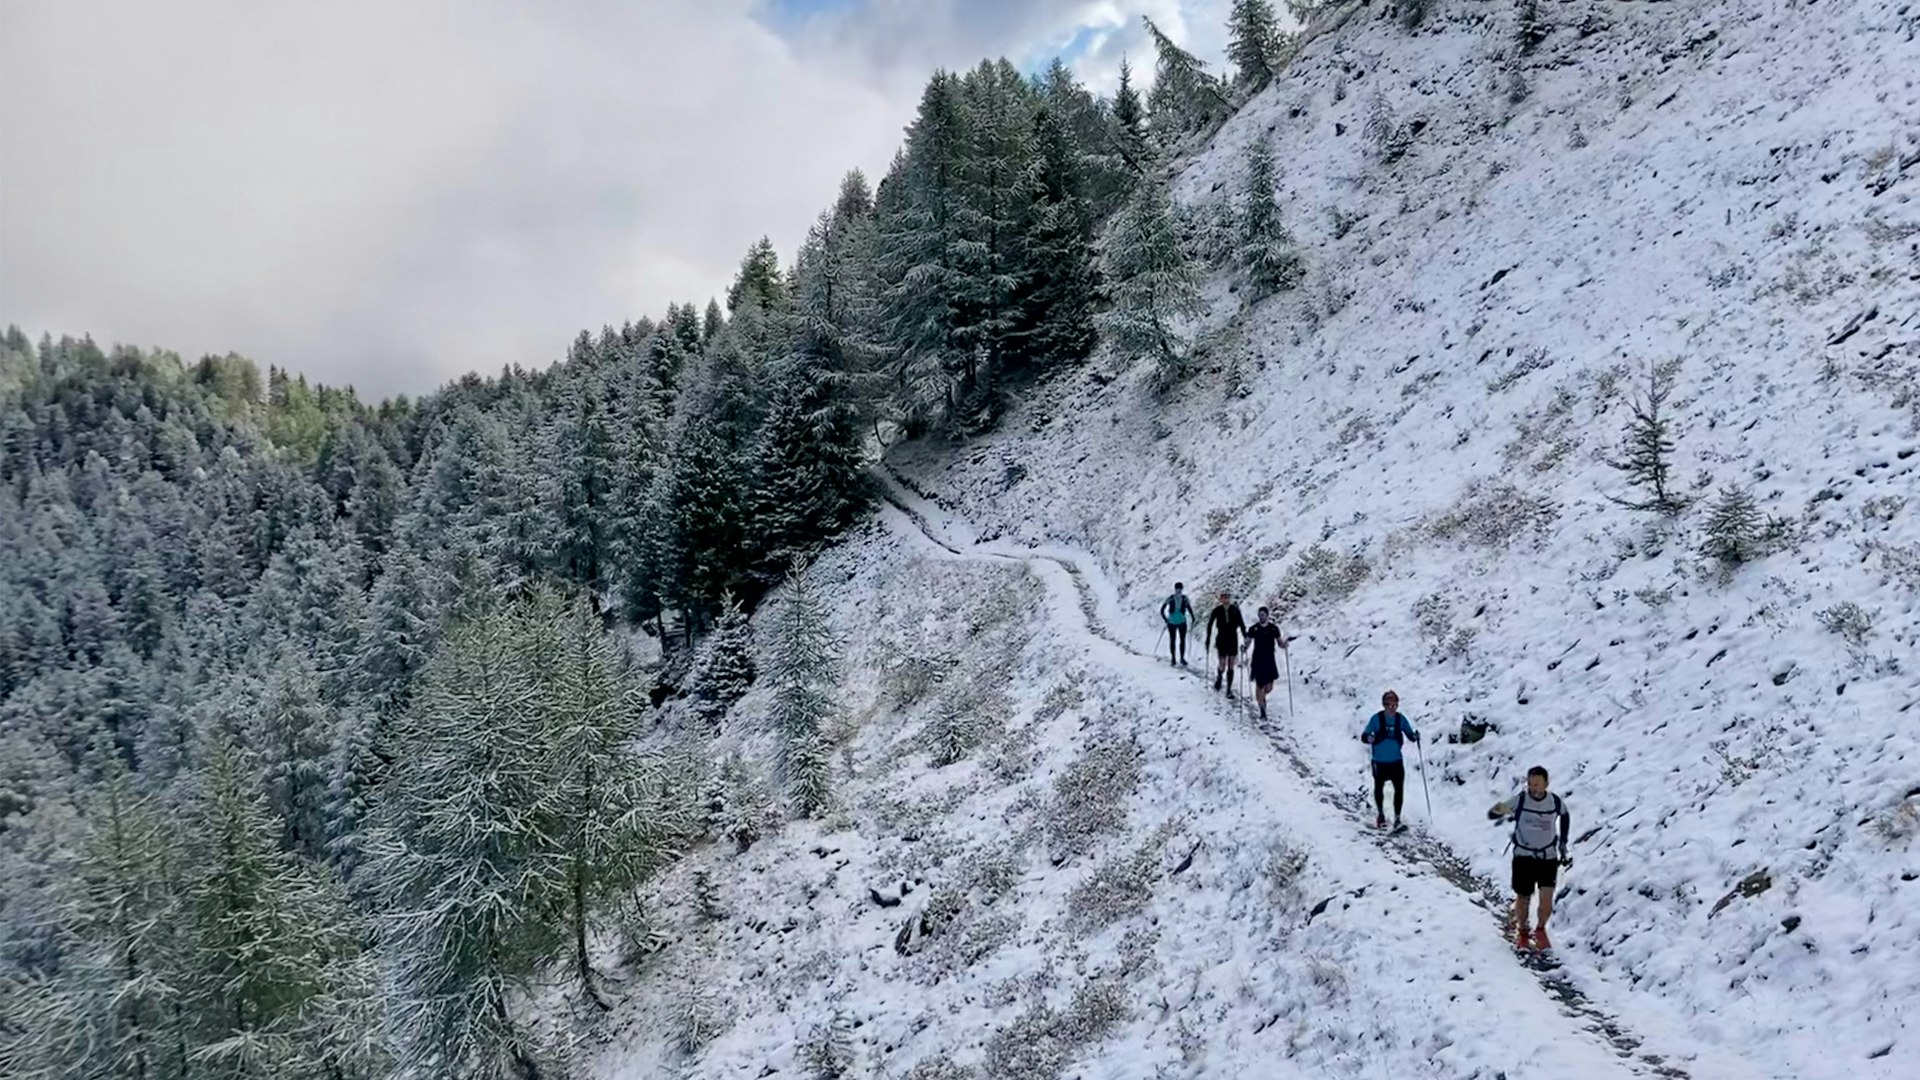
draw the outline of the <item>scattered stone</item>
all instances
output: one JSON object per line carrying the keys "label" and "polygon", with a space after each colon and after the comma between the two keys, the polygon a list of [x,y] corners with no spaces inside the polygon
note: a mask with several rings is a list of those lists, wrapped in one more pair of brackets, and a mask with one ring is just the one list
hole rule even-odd
{"label": "scattered stone", "polygon": [[1710,911],[1709,918],[1714,917],[1737,898],[1751,898],[1759,895],[1770,889],[1773,883],[1765,868],[1754,872],[1743,879],[1727,894],[1718,901]]}

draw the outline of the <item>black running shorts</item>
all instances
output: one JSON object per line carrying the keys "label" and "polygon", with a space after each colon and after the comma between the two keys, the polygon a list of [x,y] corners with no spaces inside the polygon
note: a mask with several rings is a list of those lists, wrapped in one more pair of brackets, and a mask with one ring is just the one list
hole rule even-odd
{"label": "black running shorts", "polygon": [[1512,862],[1512,888],[1518,896],[1531,896],[1537,888],[1555,888],[1557,883],[1558,860],[1550,858],[1540,858],[1525,856],[1515,856]]}

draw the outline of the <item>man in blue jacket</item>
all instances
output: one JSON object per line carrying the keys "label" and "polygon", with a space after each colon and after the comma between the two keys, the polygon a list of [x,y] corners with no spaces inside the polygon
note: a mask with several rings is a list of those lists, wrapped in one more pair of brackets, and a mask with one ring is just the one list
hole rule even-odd
{"label": "man in blue jacket", "polygon": [[1370,716],[1360,737],[1363,743],[1370,745],[1377,829],[1386,827],[1384,808],[1384,787],[1390,781],[1394,786],[1394,831],[1402,830],[1401,815],[1404,798],[1405,774],[1402,747],[1403,741],[1419,742],[1420,737],[1412,722],[1398,711],[1399,698],[1391,688],[1382,695],[1382,710]]}

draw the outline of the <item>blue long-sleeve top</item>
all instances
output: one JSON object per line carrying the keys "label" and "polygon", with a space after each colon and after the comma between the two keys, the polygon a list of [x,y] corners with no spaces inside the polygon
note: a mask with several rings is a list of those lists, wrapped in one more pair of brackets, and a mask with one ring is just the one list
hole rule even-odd
{"label": "blue long-sleeve top", "polygon": [[[1372,746],[1371,757],[1375,763],[1394,763],[1402,760],[1401,741],[1406,740],[1420,742],[1420,735],[1410,719],[1403,714],[1396,714],[1392,722],[1385,721],[1383,712],[1376,712],[1369,719],[1360,737],[1362,742]],[[1397,732],[1400,738],[1392,737]]]}

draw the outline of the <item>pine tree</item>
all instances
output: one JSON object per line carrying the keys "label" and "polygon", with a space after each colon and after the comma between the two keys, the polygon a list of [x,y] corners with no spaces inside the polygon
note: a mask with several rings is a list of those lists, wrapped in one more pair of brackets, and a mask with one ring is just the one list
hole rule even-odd
{"label": "pine tree", "polygon": [[714,779],[715,791],[711,801],[713,830],[736,843],[736,852],[744,852],[779,823],[780,817],[766,783],[759,773],[736,751],[722,765]]}
{"label": "pine tree", "polygon": [[1551,24],[1540,14],[1538,0],[1516,0],[1515,13],[1515,41],[1521,54],[1530,54],[1544,41],[1551,31]]}
{"label": "pine tree", "polygon": [[790,354],[772,371],[773,404],[762,431],[758,454],[760,479],[754,498],[756,525],[767,562],[784,562],[810,553],[851,523],[864,504],[866,455],[846,345],[834,328],[820,320],[808,320]]}
{"label": "pine tree", "polygon": [[1271,0],[1234,0],[1229,20],[1228,58],[1236,66],[1240,85],[1249,96],[1265,88],[1276,76],[1282,39]]}
{"label": "pine tree", "polygon": [[1676,365],[1662,364],[1649,366],[1646,392],[1630,401],[1631,419],[1619,455],[1609,463],[1627,475],[1629,483],[1644,490],[1647,496],[1637,500],[1613,499],[1620,504],[1632,509],[1650,511],[1669,517],[1679,514],[1689,505],[1683,496],[1669,489],[1672,454],[1675,448],[1672,419],[1665,411],[1666,403],[1672,394]]}
{"label": "pine tree", "polygon": [[553,596],[539,596],[530,605],[536,632],[553,638],[558,650],[544,689],[543,738],[549,776],[540,813],[548,818],[553,848],[538,858],[564,880],[563,918],[572,945],[571,968],[588,998],[607,1008],[598,992],[588,951],[588,933],[600,904],[625,896],[673,854],[680,839],[691,831],[691,808],[662,798],[658,759],[631,746],[642,731],[647,685],[626,668],[615,644],[584,604],[561,605]]}
{"label": "pine tree", "polygon": [[731,593],[723,596],[720,612],[706,650],[703,663],[692,680],[696,711],[711,724],[716,725],[728,709],[748,692],[756,676],[752,647],[752,626]]}
{"label": "pine tree", "polygon": [[1162,32],[1149,17],[1143,15],[1142,20],[1155,43],[1157,55],[1156,79],[1148,98],[1148,109],[1153,129],[1164,152],[1171,152],[1183,136],[1206,128],[1231,112],[1231,105],[1217,79],[1207,72],[1197,57],[1181,48]]}
{"label": "pine tree", "polygon": [[267,674],[265,692],[248,726],[248,741],[260,758],[269,803],[286,833],[275,840],[313,859],[325,858],[333,832],[330,819],[331,754],[338,734],[337,713],[320,701],[318,680],[302,656],[290,650],[282,653]]}
{"label": "pine tree", "polygon": [[180,978],[192,958],[179,933],[177,889],[179,864],[174,828],[152,801],[138,794],[116,748],[97,740],[90,757],[102,775],[83,801],[80,817],[83,838],[75,861],[64,875],[56,919],[63,963],[54,975],[7,988],[6,1040],[0,1047],[5,1075],[22,1080],[57,1080],[77,1076],[117,1080],[143,1080],[190,1075]]}
{"label": "pine tree", "polygon": [[952,300],[963,272],[958,256],[967,240],[961,227],[965,156],[969,138],[959,79],[939,71],[928,84],[906,143],[876,200],[877,275],[881,291],[880,340],[895,360],[895,408],[909,430],[919,430],[950,414],[955,404],[950,372],[964,368],[964,348],[955,335],[959,318]]}
{"label": "pine tree", "polygon": [[953,335],[956,366],[948,373],[962,402],[991,395],[994,381],[1005,364],[1007,344],[1018,322],[1017,298],[1024,285],[1022,214],[1025,204],[1024,183],[1032,157],[1032,90],[1007,61],[984,62],[962,81],[962,95],[968,139],[963,151],[958,222],[962,242],[955,251],[957,269],[948,298],[955,312]]}
{"label": "pine tree", "polygon": [[1292,241],[1281,219],[1275,193],[1275,173],[1271,150],[1264,138],[1257,138],[1248,146],[1247,185],[1239,221],[1239,256],[1258,295],[1263,296],[1296,285],[1301,273],[1300,260],[1293,248]]}
{"label": "pine tree", "polygon": [[1148,168],[1146,113],[1138,92],[1132,87],[1130,67],[1123,56],[1120,69],[1119,80],[1111,110],[1117,131],[1116,138],[1118,152],[1136,174],[1146,175]]}
{"label": "pine tree", "polygon": [[1729,572],[1763,554],[1765,545],[1763,519],[1751,494],[1738,486],[1726,486],[1710,508],[1701,549],[1702,554],[1718,563],[1723,571]]}
{"label": "pine tree", "polygon": [[[228,737],[216,732],[208,745],[186,818],[182,915],[194,958],[187,979],[201,1076],[229,1080],[321,1073],[327,1063],[342,1066],[338,1048],[350,1033],[327,1030],[328,999],[344,965],[351,965],[359,949],[343,902],[316,867],[279,847],[282,826],[259,789],[255,767]],[[358,1055],[356,1074],[377,1063]],[[347,985],[348,992],[364,992],[365,986]]]}
{"label": "pine tree", "polygon": [[796,812],[802,816],[816,816],[829,802],[831,782],[831,750],[828,729],[834,715],[840,676],[840,646],[821,601],[804,571],[797,564],[786,581],[786,594],[774,617],[767,675],[773,689],[773,720],[782,738],[782,765]]}
{"label": "pine tree", "polygon": [[545,800],[550,776],[539,710],[544,688],[531,662],[526,618],[506,612],[484,615],[449,630],[446,647],[423,671],[410,707],[394,724],[387,754],[393,765],[378,802],[367,875],[376,890],[379,935],[390,978],[390,1032],[398,1069],[450,1076],[537,1075],[536,1047],[512,1015],[509,991],[564,947],[565,929],[550,916],[565,909],[565,881],[533,871],[552,842]]}
{"label": "pine tree", "polygon": [[763,236],[749,250],[743,258],[739,271],[727,294],[728,311],[737,315],[745,305],[754,304],[768,311],[782,310],[787,306],[788,298],[786,283],[780,269],[778,257],[769,239]]}
{"label": "pine tree", "polygon": [[1097,338],[1092,318],[1098,280],[1093,264],[1093,215],[1088,202],[1082,158],[1064,124],[1049,106],[1037,111],[1034,124],[1035,156],[1026,176],[1026,204],[1022,221],[1024,285],[1018,301],[1019,321],[1010,336],[1017,357],[1028,364],[1064,363],[1082,359],[1091,353]]}
{"label": "pine tree", "polygon": [[1114,306],[1098,320],[1117,352],[1125,358],[1153,358],[1162,385],[1169,385],[1184,371],[1189,338],[1177,325],[1178,319],[1196,317],[1201,311],[1199,281],[1181,246],[1169,196],[1158,183],[1143,182],[1111,225],[1103,256],[1103,272],[1111,291]]}

